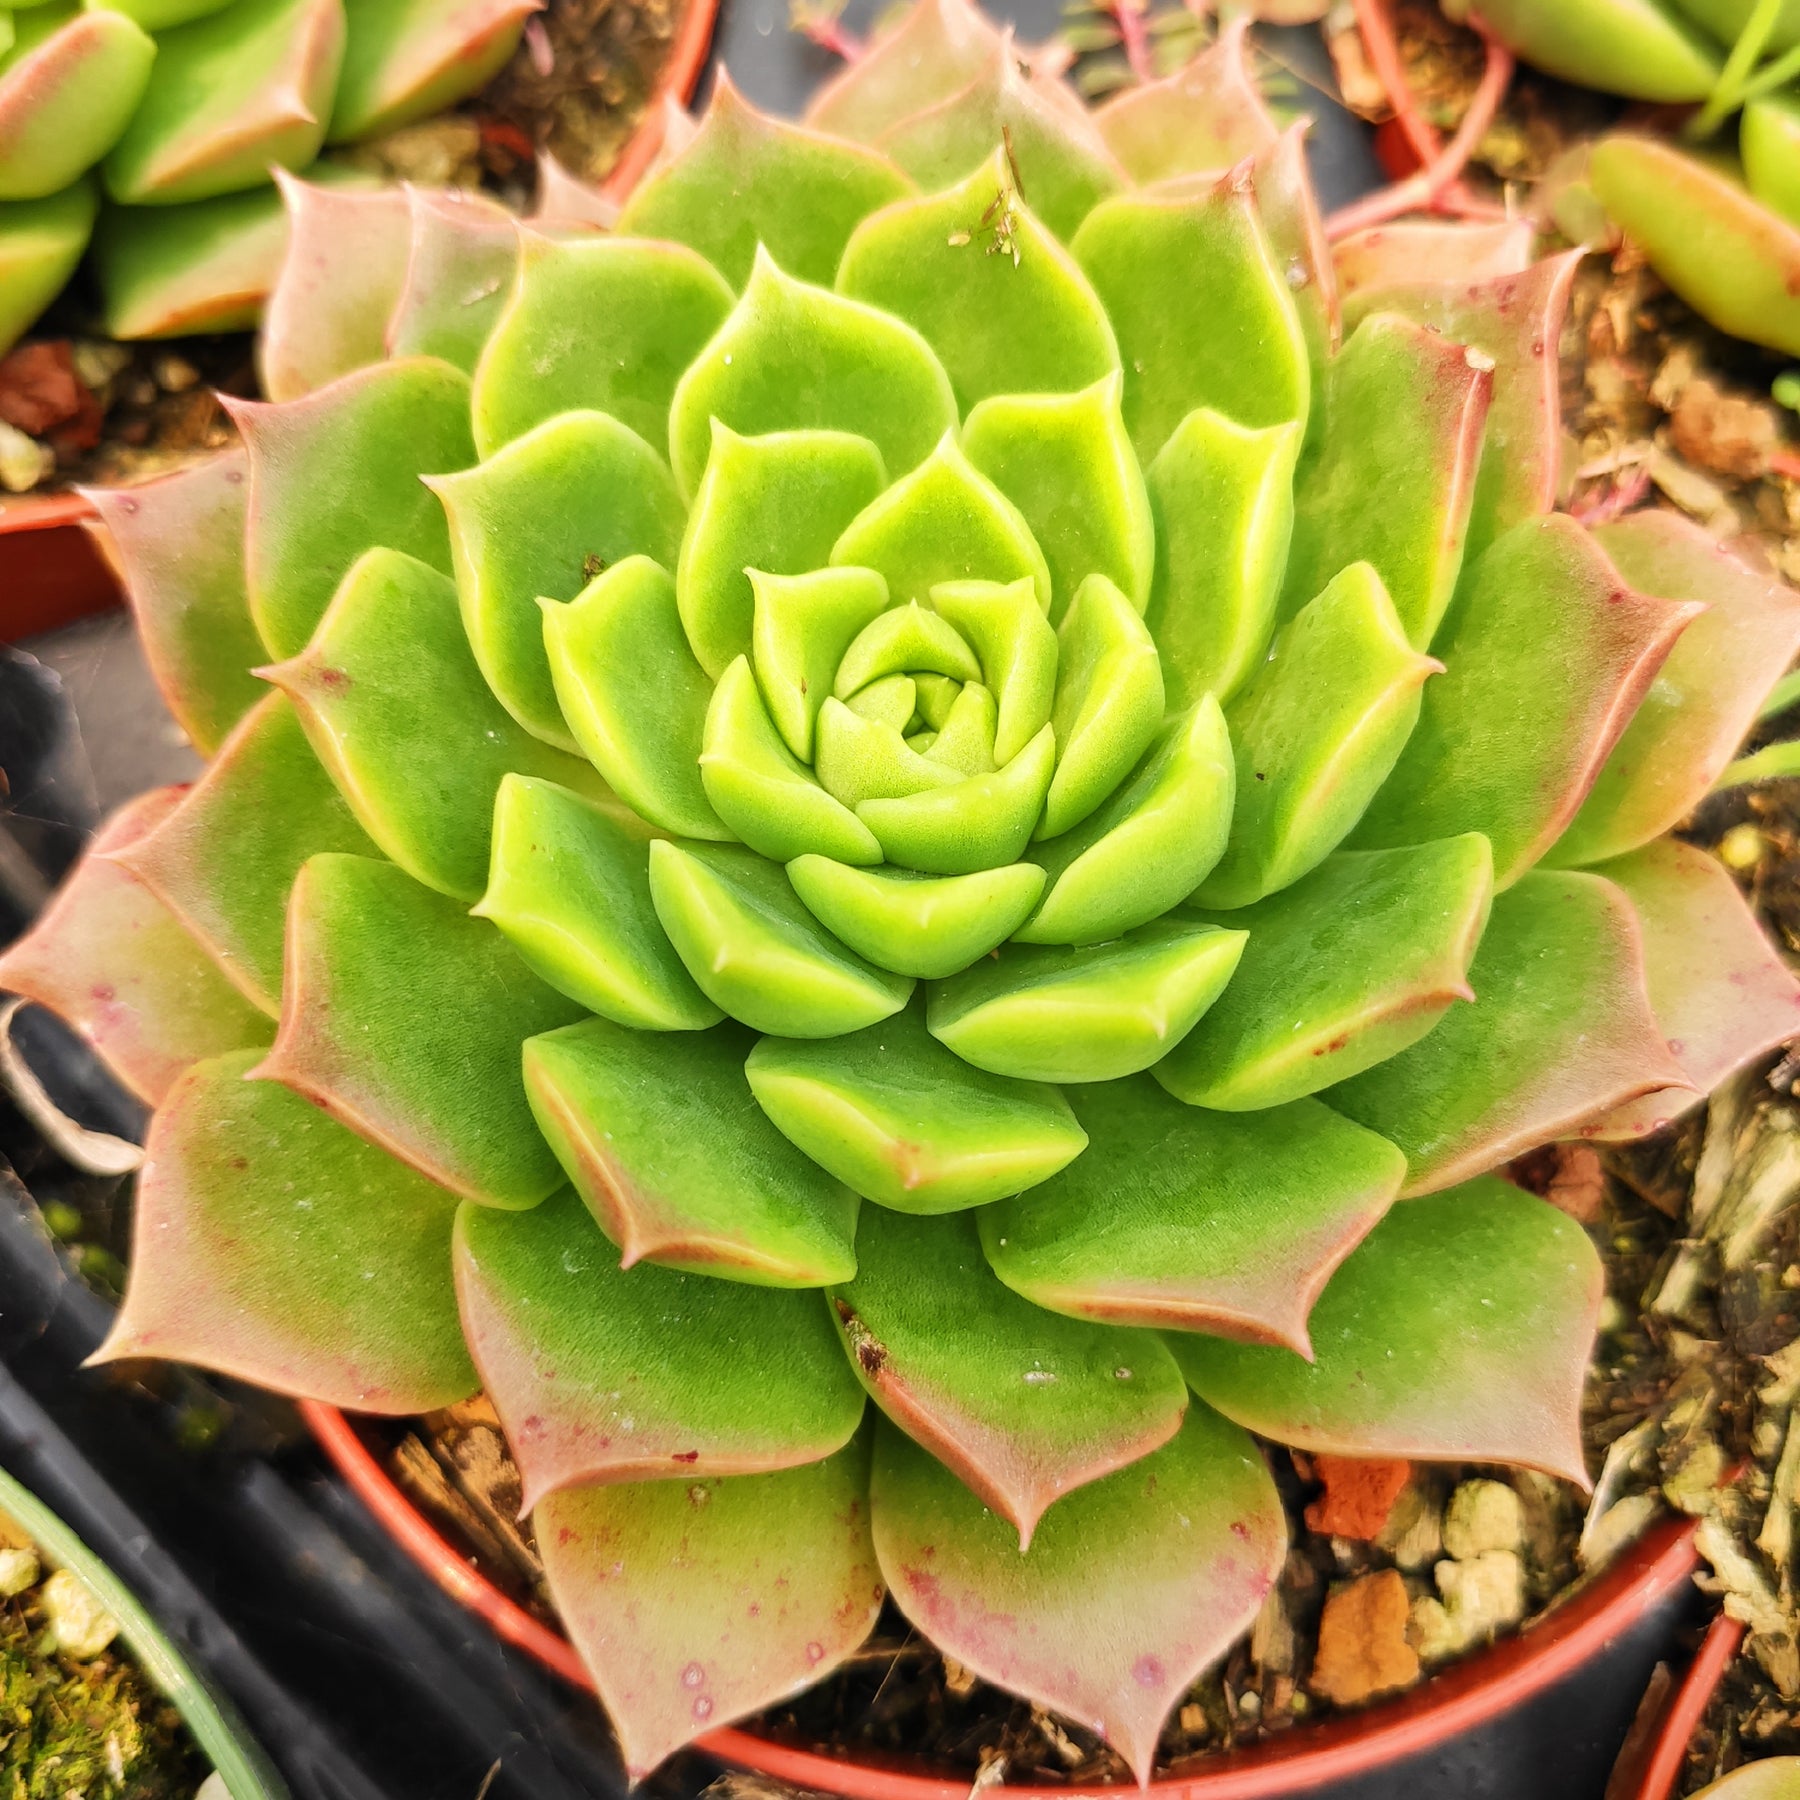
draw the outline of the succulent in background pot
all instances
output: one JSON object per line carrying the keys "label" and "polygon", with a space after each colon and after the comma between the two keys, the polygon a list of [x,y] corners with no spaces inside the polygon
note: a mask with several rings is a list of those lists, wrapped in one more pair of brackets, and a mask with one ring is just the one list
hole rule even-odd
{"label": "succulent in background pot", "polygon": [[855,1651],[887,1591],[933,1644],[986,1679],[1093,1726],[1145,1777],[1166,1711],[1251,1623],[1284,1560],[1286,1515],[1253,1434],[1322,1453],[1515,1462],[1585,1481],[1576,1415],[1602,1274],[1580,1227],[1490,1171],[1549,1137],[1647,1132],[1800,1020],[1800,994],[1716,863],[1665,836],[1723,768],[1800,637],[1796,600],[1660,513],[1589,531],[1554,514],[1555,354],[1570,257],[1448,285],[1369,282],[1339,311],[1300,149],[1261,109],[1235,31],[1179,75],[1089,114],[959,0],[926,0],[793,126],[758,116],[728,87],[606,236],[569,241],[416,211],[408,268],[383,277],[354,230],[270,312],[271,404],[236,406],[244,449],[138,490],[94,495],[120,548],[152,664],[211,767],[192,791],[147,794],[115,819],[0,980],[64,1013],[154,1107],[128,1297],[104,1355],[179,1357],[352,1409],[411,1413],[485,1387],[507,1428],[561,1615],[640,1774],[684,1743],[822,1678]]}

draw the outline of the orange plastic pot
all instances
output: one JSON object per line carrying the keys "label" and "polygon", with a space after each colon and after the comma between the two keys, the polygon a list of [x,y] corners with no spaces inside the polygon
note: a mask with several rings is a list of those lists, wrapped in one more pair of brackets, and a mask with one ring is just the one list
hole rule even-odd
{"label": "orange plastic pot", "polygon": [[1682,1771],[1688,1746],[1745,1634],[1745,1626],[1721,1613],[1715,1618],[1645,1748],[1635,1758],[1628,1752],[1607,1791],[1619,1800],[1668,1800]]}
{"label": "orange plastic pot", "polygon": [[[1530,1629],[1473,1656],[1391,1702],[1285,1733],[1253,1747],[1220,1755],[1192,1774],[1153,1782],[1148,1791],[1159,1800],[1272,1800],[1392,1764],[1494,1720],[1580,1668],[1688,1582],[1696,1565],[1691,1521],[1675,1517],[1650,1529],[1592,1584]],[[348,1417],[333,1407],[307,1401],[300,1410],[330,1461],[389,1533],[446,1592],[481,1615],[499,1635],[575,1685],[592,1685],[570,1643],[495,1588],[440,1536],[390,1478]],[[860,1800],[968,1800],[969,1781],[891,1763],[848,1760],[779,1744],[742,1729],[722,1729],[700,1740],[698,1747],[725,1762],[803,1787]],[[1134,1800],[1144,1792],[1134,1785],[1007,1786],[999,1791],[1018,1800]],[[1663,1800],[1645,1789],[1641,1800]]]}

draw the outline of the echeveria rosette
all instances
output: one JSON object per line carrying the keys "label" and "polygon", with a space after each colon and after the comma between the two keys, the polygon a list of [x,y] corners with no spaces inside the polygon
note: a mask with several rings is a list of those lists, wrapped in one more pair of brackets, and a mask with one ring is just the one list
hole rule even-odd
{"label": "echeveria rosette", "polygon": [[1490,1171],[1547,1138],[1642,1133],[1795,1028],[1799,993],[1718,864],[1665,836],[1729,759],[1800,638],[1796,601],[1663,514],[1589,531],[1555,515],[1554,343],[1571,262],[1532,263],[1517,234],[1440,242],[1488,271],[1433,285],[1361,242],[1341,324],[1299,150],[1260,110],[1235,31],[1178,76],[1088,115],[958,0],[927,0],[792,127],[759,117],[728,88],[606,235],[573,237],[418,211],[406,269],[353,266],[282,298],[263,353],[293,397],[238,409],[242,450],[129,493],[99,493],[155,670],[212,767],[190,793],[150,795],[114,824],[0,979],[67,1014],[153,1106],[128,1299],[105,1354],[180,1357],[353,1408],[420,1411],[486,1386],[517,1456],[551,1587],[635,1769],[830,1672],[867,1632],[884,1592],[965,1667],[1101,1731],[1145,1775],[1167,1709],[1252,1621],[1285,1554],[1284,1511],[1251,1433],[1313,1451],[1521,1463],[1584,1480],[1576,1412],[1602,1272],[1578,1226]]}

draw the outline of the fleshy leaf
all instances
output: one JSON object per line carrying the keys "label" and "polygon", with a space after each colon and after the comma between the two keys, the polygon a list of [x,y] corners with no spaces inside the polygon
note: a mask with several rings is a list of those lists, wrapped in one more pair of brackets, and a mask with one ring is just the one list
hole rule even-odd
{"label": "fleshy leaf", "polygon": [[1018,1529],[1020,1552],[1028,1551],[1036,1524],[1054,1501],[1155,1451],[1179,1430],[1188,1392],[1173,1359],[1152,1334],[1058,1317],[1024,1301],[995,1279],[985,1261],[973,1218],[911,1219],[877,1207],[865,1209],[858,1228],[858,1277],[831,1294],[846,1352],[872,1397],[897,1426],[955,1474],[984,1504]]}
{"label": "fleshy leaf", "polygon": [[[947,431],[931,454],[862,511],[843,531],[830,553],[831,564],[872,568],[886,578],[892,605],[925,600],[937,583],[967,580],[1009,582],[1030,576],[1043,610],[1049,612],[1052,594],[1049,567],[1018,507],[968,461],[953,432]],[[942,671],[970,680],[979,672]],[[847,691],[870,677],[859,674]]]}
{"label": "fleshy leaf", "polygon": [[644,1263],[626,1270],[574,1191],[566,1189],[527,1214],[505,1214],[465,1204],[458,1219],[454,1254],[458,1292],[468,1344],[521,1467],[524,1514],[550,1493],[583,1484],[738,1476],[814,1462],[842,1448],[855,1432],[865,1406],[816,1294],[704,1278]]}
{"label": "fleshy leaf", "polygon": [[543,0],[379,0],[354,0],[345,8],[348,24],[342,68],[331,110],[328,137],[331,143],[356,142],[380,135],[437,112],[487,85],[516,50],[524,17],[538,9]]}
{"label": "fleshy leaf", "polygon": [[308,642],[345,574],[364,552],[377,545],[413,556],[448,574],[452,564],[442,509],[418,477],[465,468],[476,459],[468,425],[468,379],[445,363],[421,358],[363,368],[300,400],[284,404],[228,403],[250,454],[250,495],[245,554],[250,611],[270,656],[294,657]]}
{"label": "fleshy leaf", "polygon": [[1654,0],[1611,0],[1605,5],[1542,5],[1533,0],[1491,0],[1486,12],[1496,36],[1550,74],[1610,93],[1659,102],[1697,102],[1710,97],[1720,74],[1717,50],[1681,15],[1700,11],[1700,0],[1681,0],[1673,7]]}
{"label": "fleshy leaf", "polygon": [[679,155],[637,189],[618,220],[619,234],[672,240],[692,246],[738,288],[748,280],[759,244],[799,280],[829,286],[853,230],[870,213],[910,192],[912,184],[885,156],[769,116],[749,106],[723,71],[696,137]]}
{"label": "fleshy leaf", "polygon": [[27,331],[72,276],[89,242],[99,201],[92,183],[84,180],[41,200],[0,203],[0,355]]}
{"label": "fleshy leaf", "polygon": [[832,694],[834,678],[848,648],[888,607],[886,581],[874,571],[851,567],[819,568],[796,575],[771,574],[753,566],[748,572],[754,607],[751,631],[756,677],[774,724],[794,757],[809,761],[814,754],[816,720],[824,700]]}
{"label": "fleshy leaf", "polygon": [[498,931],[386,862],[322,853],[302,867],[290,904],[282,1021],[273,1050],[254,1072],[257,1079],[279,1081],[456,1194],[487,1205],[522,1209],[539,1203],[561,1180],[555,1160],[535,1128],[519,1073],[520,1043],[579,1016],[581,1008],[534,977]]}
{"label": "fleshy leaf", "polygon": [[699,763],[711,686],[689,649],[677,609],[674,582],[647,556],[633,556],[596,576],[572,603],[544,605],[544,642],[560,708],[578,744],[622,799],[652,824],[685,835],[725,841],[732,835],[705,795]]}
{"label": "fleshy leaf", "polygon": [[509,773],[502,780],[495,800],[492,861],[488,888],[473,913],[493,921],[536,975],[593,1012],[639,1030],[698,1030],[716,1023],[722,1015],[695,987],[656,918],[649,891],[649,832],[620,808],[608,808],[549,781]]}
{"label": "fleshy leaf", "polygon": [[1596,530],[1596,540],[1634,590],[1661,598],[1705,603],[1707,610],[1683,630],[1598,776],[1574,821],[1550,850],[1548,860],[1557,866],[1590,863],[1634,849],[1673,828],[1700,801],[1746,737],[1775,672],[1786,668],[1800,644],[1800,601],[1790,589],[1757,573],[1722,548],[1710,534],[1670,511],[1651,508]]}
{"label": "fleshy leaf", "polygon": [[1306,420],[1310,402],[1309,348],[1285,274],[1258,215],[1251,176],[1243,170],[1202,194],[1173,196],[1139,193],[1105,201],[1091,213],[1074,240],[1074,254],[1097,290],[1115,329],[1124,372],[1124,417],[1142,461],[1149,463],[1192,409],[1211,406],[1249,429]]}
{"label": "fleshy leaf", "polygon": [[265,690],[248,671],[263,659],[263,647],[250,620],[243,570],[243,535],[248,496],[248,461],[242,450],[229,450],[133,489],[95,488],[83,493],[98,513],[122,568],[138,636],[159,689],[182,728],[201,754],[210,754]]}
{"label": "fleshy leaf", "polygon": [[1373,311],[1396,311],[1494,363],[1492,394],[1467,536],[1469,554],[1477,553],[1510,527],[1548,512],[1556,501],[1561,454],[1559,342],[1577,267],[1584,252],[1577,250],[1541,260],[1519,274],[1447,282],[1427,280],[1364,287],[1345,306],[1345,323],[1352,328]]}
{"label": "fleshy leaf", "polygon": [[162,204],[191,200],[259,185],[268,179],[269,167],[304,168],[319,152],[345,48],[345,12],[340,0],[237,0],[227,9],[160,35],[148,85],[128,127],[104,162],[105,182],[113,200],[128,204]]}
{"label": "fleshy leaf", "polygon": [[1116,371],[1077,394],[996,395],[975,406],[962,429],[961,446],[970,463],[1019,509],[1049,568],[1052,586],[1051,622],[1059,625],[1081,581],[1095,572],[1109,577],[1141,613],[1149,594],[1156,539],[1149,498],[1121,413],[1122,378]]}
{"label": "fleshy leaf", "polygon": [[949,377],[963,411],[991,395],[1084,389],[1119,368],[1119,352],[1105,310],[1078,265],[1021,198],[1004,149],[996,146],[983,166],[944,192],[895,202],[863,222],[848,242],[836,280],[837,291],[875,306],[915,327],[931,346]]}
{"label": "fleshy leaf", "polygon": [[[987,1255],[999,1278],[1035,1304],[1080,1317],[1226,1335],[1308,1355],[1308,1317],[1332,1273],[1393,1202],[1406,1168],[1396,1147],[1309,1099],[1252,1114],[1230,1115],[1184,1106],[1146,1077],[1073,1090],[1070,1097],[1090,1138],[1090,1150],[1050,1183],[983,1213],[980,1226]],[[1129,1185],[1117,1180],[1122,1165],[1135,1170]]]}
{"label": "fleshy leaf", "polygon": [[1284,598],[1285,610],[1298,611],[1346,565],[1366,560],[1380,575],[1411,644],[1427,650],[1456,588],[1494,382],[1488,359],[1394,314],[1374,314],[1363,322],[1331,365],[1322,402],[1323,422],[1319,448],[1298,491]]}
{"label": "fleshy leaf", "polygon": [[1392,1139],[1408,1155],[1408,1194],[1425,1194],[1464,1180],[1580,1125],[1583,1120],[1657,1090],[1690,1086],[1649,1009],[1639,928],[1628,899],[1616,886],[1591,874],[1537,871],[1498,896],[1468,975],[1477,1003],[1451,1010],[1421,1042],[1328,1092],[1330,1106]]}
{"label": "fleshy leaf", "polygon": [[266,308],[256,353],[263,392],[273,402],[296,400],[357,369],[382,361],[386,353],[386,327],[406,279],[410,250],[411,212],[407,193],[398,187],[326,185],[300,180],[277,168],[274,172],[289,221],[286,253]]}
{"label": "fleshy leaf", "polygon": [[518,236],[510,214],[468,189],[431,190],[408,188],[407,197],[411,212],[411,242],[405,278],[386,326],[386,352],[392,357],[436,356],[472,375],[482,350],[505,305],[519,259]]}
{"label": "fleshy leaf", "polygon": [[765,1037],[750,1054],[745,1071],[759,1104],[785,1136],[863,1197],[904,1213],[935,1215],[980,1206],[1043,1181],[1081,1153],[1087,1140],[1057,1089],[983,1073],[961,1061],[929,1035],[915,1007],[843,1038],[810,1041]]}
{"label": "fleshy leaf", "polygon": [[815,96],[808,109],[806,122],[818,129],[870,143],[901,120],[960,92],[989,66],[1001,36],[970,0],[928,0],[904,14],[899,23],[876,39],[861,56]]}
{"label": "fleshy leaf", "polygon": [[[1198,705],[1167,720],[1134,772],[1101,806],[1075,827],[1034,847],[1033,859],[1045,867],[1051,884],[1031,919],[1015,935],[1019,942],[1037,944],[1094,944],[1153,920],[1193,891],[1218,864],[1233,823],[1234,783],[1231,739],[1216,700],[1208,694]],[[1241,775],[1237,782],[1237,805],[1245,801]]]}
{"label": "fleshy leaf", "polygon": [[931,987],[928,1012],[930,1031],[968,1063],[1000,1074],[1043,1081],[1105,1081],[1139,1072],[1155,1063],[1186,1035],[1230,981],[1244,947],[1244,933],[1181,918],[1157,919],[1112,942],[1074,949],[1011,944]]}
{"label": "fleshy leaf", "polygon": [[[676,572],[678,608],[691,646],[707,675],[716,680],[735,657],[751,649],[755,608],[750,569],[777,576],[804,576],[823,567],[840,533],[887,485],[880,452],[866,439],[835,431],[792,431],[742,438],[714,419],[711,450],[689,515]],[[769,702],[786,735],[790,723],[760,670]],[[798,755],[810,754],[789,740]]]}
{"label": "fleshy leaf", "polygon": [[[841,803],[852,808],[871,798],[902,798],[953,785],[959,780],[959,770],[922,756],[906,743],[896,727],[851,709],[830,696],[820,711],[816,763],[819,779]],[[886,617],[902,616],[909,608]]]}
{"label": "fleshy leaf", "polygon": [[1169,1091],[1190,1104],[1235,1112],[1273,1106],[1317,1092],[1405,1049],[1429,1032],[1454,1000],[1474,1000],[1466,975],[1486,922],[1492,895],[1492,852],[1480,834],[1472,833],[1410,849],[1339,853],[1300,882],[1250,907],[1219,915],[1216,922],[1249,931],[1248,944],[1234,980],[1199,1025],[1156,1069],[1156,1077]]}
{"label": "fleshy leaf", "polygon": [[1493,843],[1496,885],[1503,889],[1541,857],[1571,821],[1671,648],[1698,608],[1633,593],[1581,525],[1561,515],[1521,524],[1495,542],[1471,569],[1435,643],[1448,671],[1426,689],[1417,727],[1351,842],[1361,849],[1415,843],[1468,830],[1481,830]]}
{"label": "fleshy leaf", "polygon": [[535,1523],[551,1598],[615,1725],[629,1776],[634,1782],[696,1737],[811,1686],[844,1661],[871,1630],[885,1594],[870,1545],[867,1504],[868,1442],[861,1436],[831,1458],[794,1469],[732,1478],[614,1484],[552,1494],[539,1507]]}
{"label": "fleshy leaf", "polygon": [[1394,1208],[1346,1261],[1314,1307],[1312,1361],[1281,1348],[1188,1334],[1166,1340],[1199,1398],[1258,1433],[1321,1454],[1523,1464],[1588,1487],[1580,1431],[1580,1395],[1604,1285],[1600,1259],[1580,1225],[1555,1208],[1491,1176]]}
{"label": "fleshy leaf", "polygon": [[868,684],[892,674],[932,672],[966,683],[981,681],[981,665],[964,639],[949,621],[912,598],[877,614],[852,640],[839,659],[832,687],[833,696],[843,701]]}
{"label": "fleshy leaf", "polygon": [[0,987],[50,1008],[81,1034],[125,1085],[148,1105],[158,1105],[190,1065],[269,1040],[269,1021],[239,994],[163,903],[108,854],[124,850],[165,819],[181,799],[180,789],[161,788],[139,796],[110,817],[32,929],[0,954]]}
{"label": "fleshy leaf", "polygon": [[1530,265],[1538,228],[1532,218],[1522,217],[1487,223],[1438,220],[1403,220],[1372,226],[1342,239],[1333,250],[1336,280],[1345,297],[1360,289],[1420,281],[1469,281],[1522,274]]}
{"label": "fleshy leaf", "polygon": [[787,874],[803,902],[832,933],[870,961],[903,975],[932,979],[954,974],[1002,944],[1023,921],[1043,888],[1044,871],[1027,862],[956,876],[934,877],[894,868],[862,869],[816,855],[805,855],[789,864]]}
{"label": "fleshy leaf", "polygon": [[494,793],[508,772],[541,777],[592,793],[604,791],[590,766],[537,741],[512,721],[483,682],[463,631],[450,578],[399,552],[379,548],[364,554],[347,576],[303,654],[262,672],[293,700],[312,747],[370,838],[411,876],[447,895],[473,902],[487,883]]}
{"label": "fleshy leaf", "polygon": [[745,290],[730,315],[680,379],[668,418],[671,461],[683,493],[695,493],[707,461],[715,419],[744,436],[816,428],[852,433],[874,441],[890,478],[913,470],[957,420],[957,409],[948,377],[920,334],[899,320],[825,289],[795,280],[779,269],[766,251],[759,251]]}
{"label": "fleshy leaf", "polygon": [[1209,691],[1228,702],[1264,656],[1274,625],[1294,519],[1294,474],[1303,434],[1297,423],[1248,430],[1221,413],[1202,407],[1182,419],[1147,471],[1157,557],[1145,617],[1161,653],[1169,706],[1190,707]]}
{"label": "fleshy leaf", "polygon": [[1642,1096],[1583,1127],[1583,1135],[1616,1138],[1646,1135],[1690,1108],[1738,1068],[1800,1033],[1800,985],[1764,934],[1730,876],[1710,855],[1688,844],[1668,838],[1606,863],[1598,871],[1626,891],[1642,929],[1647,990],[1657,1023],[1692,1087]]}
{"label": "fleshy leaf", "polygon": [[95,1361],[146,1356],[189,1363],[275,1390],[365,1412],[411,1414],[460,1401],[477,1386],[459,1328],[449,1260],[455,1198],[281,1087],[244,1080],[259,1053],[242,1051],[196,1065],[176,1084],[155,1116],[136,1195],[133,1247],[125,1302]]}
{"label": "fleshy leaf", "polygon": [[1745,106],[1740,121],[1740,151],[1744,165],[1747,184],[1755,197],[1790,223],[1800,227],[1800,94],[1792,91],[1769,93]]}
{"label": "fleshy leaf", "polygon": [[445,509],[464,628],[487,684],[516,721],[541,740],[573,752],[578,744],[563,716],[548,662],[541,600],[571,601],[596,572],[638,555],[672,567],[683,531],[684,513],[667,467],[641,438],[616,419],[590,411],[566,411],[512,441],[474,469],[428,481]]}
{"label": "fleshy leaf", "polygon": [[[537,154],[537,180],[534,201],[529,217],[537,226],[568,229],[612,231],[622,211],[620,200],[568,169],[547,147]],[[665,120],[674,114],[687,119],[685,109],[677,106],[665,114]],[[669,141],[665,122],[665,147]]]}
{"label": "fleshy leaf", "polygon": [[517,281],[476,368],[473,399],[475,440],[484,457],[552,416],[577,407],[610,414],[658,449],[668,440],[677,384],[731,310],[732,292],[718,272],[686,246],[612,237],[554,238],[523,229]]}
{"label": "fleshy leaf", "polygon": [[991,581],[947,582],[932,587],[931,598],[936,615],[948,620],[978,657],[983,682],[996,701],[997,715],[991,753],[994,764],[1009,763],[1050,719],[1056,690],[1059,649],[1057,635],[1048,622],[1034,580],[1025,577],[1007,584]]}
{"label": "fleshy leaf", "polygon": [[1288,1544],[1282,1504],[1251,1438],[1203,1407],[1190,1406],[1178,1434],[1162,1448],[1068,1496],[1044,1515],[1024,1556],[1011,1523],[990,1510],[943,1465],[885,1420],[878,1432],[870,1498],[876,1549],[895,1601],[932,1643],[983,1678],[1060,1713],[1105,1737],[1147,1784],[1163,1717],[1196,1677],[1247,1630],[1280,1572]]}
{"label": "fleshy leaf", "polygon": [[279,1013],[286,906],[289,892],[303,862],[320,850],[375,855],[368,838],[311,751],[292,704],[281,694],[269,694],[241,723],[179,806],[156,829],[113,855],[172,909],[251,1003],[272,1016]]}
{"label": "fleshy leaf", "polygon": [[914,983],[875,967],[826,933],[800,901],[783,871],[750,851],[728,847],[658,841],[650,851],[650,884],[659,920],[696,983],[724,1011],[757,1030],[793,1037],[833,1037],[886,1018],[904,1006]]}
{"label": "fleshy leaf", "polygon": [[789,1143],[757,1106],[743,1072],[749,1036],[729,1026],[708,1033],[649,1034],[592,1019],[529,1042],[524,1049],[525,1082],[534,1114],[569,1178],[623,1257],[623,1267],[649,1262],[706,1276],[773,1287],[810,1288],[851,1277],[858,1198]]}

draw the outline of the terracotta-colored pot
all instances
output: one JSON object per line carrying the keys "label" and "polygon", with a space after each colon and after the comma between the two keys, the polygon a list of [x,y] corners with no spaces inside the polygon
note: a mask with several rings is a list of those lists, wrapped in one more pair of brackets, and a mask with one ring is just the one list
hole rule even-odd
{"label": "terracotta-colored pot", "polygon": [[1721,1613],[1714,1619],[1688,1669],[1649,1738],[1634,1752],[1630,1743],[1607,1791],[1612,1800],[1668,1800],[1680,1775],[1689,1744],[1744,1636],[1744,1626]]}
{"label": "terracotta-colored pot", "polygon": [[[1271,1800],[1398,1762],[1504,1714],[1578,1669],[1688,1582],[1696,1565],[1691,1521],[1675,1517],[1650,1529],[1587,1588],[1528,1630],[1471,1656],[1401,1697],[1358,1713],[1291,1730],[1253,1747],[1216,1756],[1192,1773],[1150,1784],[1155,1800]],[[592,1686],[570,1643],[494,1587],[439,1535],[391,1479],[350,1420],[335,1408],[307,1401],[300,1409],[327,1456],[388,1532],[446,1592],[484,1617],[498,1634],[574,1684]],[[797,1785],[860,1800],[968,1800],[969,1781],[891,1763],[851,1761],[778,1744],[744,1730],[723,1729],[699,1740],[699,1748],[726,1762]],[[1134,1785],[1033,1787],[1008,1785],[999,1791],[1012,1800],[1133,1800],[1143,1792]]]}

